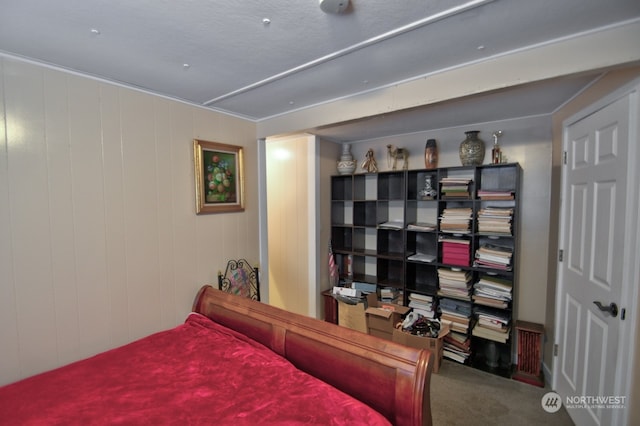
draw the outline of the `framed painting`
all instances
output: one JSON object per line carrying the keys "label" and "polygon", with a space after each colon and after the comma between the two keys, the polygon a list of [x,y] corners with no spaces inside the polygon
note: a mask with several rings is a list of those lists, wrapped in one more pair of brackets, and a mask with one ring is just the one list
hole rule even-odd
{"label": "framed painting", "polygon": [[244,205],[243,148],[238,146],[194,139],[194,148],[195,181],[196,201],[196,213],[201,214],[244,211]]}

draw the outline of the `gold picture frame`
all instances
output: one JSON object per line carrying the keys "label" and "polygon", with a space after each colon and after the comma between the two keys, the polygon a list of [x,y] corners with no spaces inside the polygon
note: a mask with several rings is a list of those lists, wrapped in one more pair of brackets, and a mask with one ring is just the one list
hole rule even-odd
{"label": "gold picture frame", "polygon": [[243,148],[239,146],[194,139],[194,156],[196,203],[196,214],[202,214],[244,211],[244,171]]}

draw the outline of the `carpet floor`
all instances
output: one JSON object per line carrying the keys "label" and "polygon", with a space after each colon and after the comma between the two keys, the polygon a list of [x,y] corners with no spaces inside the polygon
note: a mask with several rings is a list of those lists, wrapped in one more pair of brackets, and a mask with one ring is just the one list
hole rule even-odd
{"label": "carpet floor", "polygon": [[542,398],[550,389],[537,387],[517,381],[504,378],[450,361],[444,359],[439,372],[431,375],[431,403],[433,426],[461,426],[474,425],[509,426],[516,425],[521,426],[536,425],[573,426],[573,423],[564,407],[552,414],[543,410],[541,403]]}

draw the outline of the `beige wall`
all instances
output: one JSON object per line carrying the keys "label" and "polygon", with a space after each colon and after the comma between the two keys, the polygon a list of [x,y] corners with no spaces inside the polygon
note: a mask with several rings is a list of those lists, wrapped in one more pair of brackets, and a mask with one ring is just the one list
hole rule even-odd
{"label": "beige wall", "polygon": [[[243,256],[252,261],[258,261],[257,154],[254,123],[144,93],[7,58],[0,58],[0,385],[88,356],[184,321],[197,290],[203,283],[212,283],[227,258]],[[197,138],[245,146],[246,212],[195,216],[192,139]]]}
{"label": "beige wall", "polygon": [[329,288],[327,265],[328,261],[328,243],[330,236],[330,176],[336,173],[336,166],[341,148],[340,144],[320,139],[314,135],[300,135],[268,139],[266,144],[267,172],[268,245],[269,249],[269,303],[298,313],[324,319],[322,291]]}
{"label": "beige wall", "polygon": [[268,139],[266,144],[267,202],[268,219],[269,295],[269,304],[305,315],[309,314],[310,281],[309,272],[309,232],[310,228],[309,191],[309,181],[313,176],[309,169],[309,156],[314,156],[313,143],[315,137],[300,135],[292,137]]}
{"label": "beige wall", "polygon": [[[557,275],[557,262],[558,238],[560,215],[561,168],[561,161],[563,141],[563,121],[596,102],[617,89],[640,77],[640,67],[632,67],[611,72],[566,104],[552,116],[553,134],[553,163],[550,229],[551,236],[549,245],[548,274],[547,310],[545,315],[546,327],[550,342],[554,342],[556,285]],[[636,324],[636,340],[635,357],[636,361],[631,374],[632,392],[628,400],[637,401],[640,394],[640,364],[637,360],[640,353],[640,340],[638,332],[640,324]],[[629,424],[640,424],[640,407],[630,403]],[[552,372],[554,358],[552,352],[552,344],[545,346],[544,355],[544,362]]]}

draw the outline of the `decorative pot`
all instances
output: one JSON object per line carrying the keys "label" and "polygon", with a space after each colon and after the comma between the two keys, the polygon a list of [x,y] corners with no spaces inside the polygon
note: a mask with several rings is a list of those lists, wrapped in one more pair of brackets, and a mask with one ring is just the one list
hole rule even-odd
{"label": "decorative pot", "polygon": [[354,160],[350,150],[350,144],[343,144],[342,154],[337,164],[337,170],[339,174],[344,175],[353,174],[357,166],[357,162]]}
{"label": "decorative pot", "polygon": [[479,131],[465,131],[466,139],[460,144],[459,153],[461,162],[463,166],[475,166],[482,165],[485,154],[485,144],[478,136]]}
{"label": "decorative pot", "polygon": [[437,144],[435,139],[429,139],[426,141],[425,152],[425,169],[433,169],[437,168],[438,162],[438,153]]}

